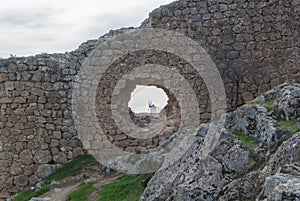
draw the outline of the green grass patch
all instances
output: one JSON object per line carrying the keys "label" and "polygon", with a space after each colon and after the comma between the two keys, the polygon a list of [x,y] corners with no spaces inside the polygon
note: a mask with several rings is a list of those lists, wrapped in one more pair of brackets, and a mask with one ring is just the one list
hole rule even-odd
{"label": "green grass patch", "polygon": [[271,100],[266,100],[263,104],[262,102],[262,106],[266,108],[268,111],[272,111],[273,110],[273,106],[274,100],[270,99]]}
{"label": "green grass patch", "polygon": [[45,178],[45,181],[50,181],[54,180],[58,181],[70,176],[73,176],[81,172],[81,171],[85,166],[90,165],[95,165],[99,164],[97,160],[95,159],[90,155],[81,155],[83,156],[79,156],[72,161],[66,164],[61,168],[57,170],[57,171]]}
{"label": "green grass patch", "polygon": [[18,194],[17,196],[12,199],[12,201],[27,201],[34,197],[37,197],[42,195],[46,193],[50,190],[50,186],[43,186],[42,188],[36,191],[34,191],[28,190]]}
{"label": "green grass patch", "polygon": [[273,110],[273,106],[274,100],[272,99],[265,99],[264,101],[260,101],[254,100],[250,101],[249,104],[260,105],[264,107],[269,111],[272,111]]}
{"label": "green grass patch", "polygon": [[297,121],[295,120],[279,120],[277,124],[281,130],[287,130],[293,132],[291,133],[295,133],[299,131]]}
{"label": "green grass patch", "polygon": [[241,141],[243,146],[247,149],[249,150],[253,150],[254,149],[260,145],[261,141],[260,141],[253,137],[249,135],[246,135],[240,132],[236,132],[238,131],[232,133],[237,136],[240,140]]}
{"label": "green grass patch", "polygon": [[69,193],[68,197],[68,201],[86,201],[91,194],[96,190],[93,185],[93,182],[90,182],[86,183],[80,188],[70,193]]}
{"label": "green grass patch", "polygon": [[99,191],[100,199],[99,201],[139,201],[141,196],[145,189],[146,185],[151,178],[153,174],[147,174],[143,175],[138,175],[134,176],[126,175],[119,178],[117,182],[106,185]]}
{"label": "green grass patch", "polygon": [[270,99],[267,99],[269,100],[265,100],[264,102],[252,101],[251,101],[247,104],[256,105],[260,105],[264,107],[269,111],[272,111],[273,110],[273,106],[274,100]]}

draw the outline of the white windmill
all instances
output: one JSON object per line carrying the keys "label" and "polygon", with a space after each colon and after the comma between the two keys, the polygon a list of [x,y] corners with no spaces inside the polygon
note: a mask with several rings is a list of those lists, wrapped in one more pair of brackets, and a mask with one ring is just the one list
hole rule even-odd
{"label": "white windmill", "polygon": [[148,111],[151,113],[157,113],[157,108],[153,102],[148,100]]}

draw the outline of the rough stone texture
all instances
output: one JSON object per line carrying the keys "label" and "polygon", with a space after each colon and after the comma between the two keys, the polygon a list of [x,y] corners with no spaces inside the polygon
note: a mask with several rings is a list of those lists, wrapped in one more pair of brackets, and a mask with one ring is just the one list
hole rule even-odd
{"label": "rough stone texture", "polygon": [[239,105],[276,86],[285,81],[299,80],[299,4],[298,0],[286,1],[277,0],[273,1],[230,1],[214,0],[210,1],[198,0],[194,1],[188,0],[183,0],[172,3],[155,10],[149,15],[149,19],[145,20],[142,27],[149,27],[169,29],[181,32],[199,42],[211,56],[221,72],[228,94],[233,94],[238,93],[238,96],[228,96],[228,104],[231,106]]}
{"label": "rough stone texture", "polygon": [[[240,177],[246,172],[250,170],[255,164],[261,162],[251,155],[250,151],[242,149],[240,141],[235,136],[231,135],[224,131],[221,135],[221,139],[212,152],[207,156],[202,155],[202,151],[201,153],[203,137],[197,137],[194,144],[193,144],[188,152],[183,156],[181,160],[166,169],[161,170],[157,172],[148,185],[141,200],[217,200],[224,186],[235,178]],[[203,136],[207,130],[206,126],[200,127],[200,131],[205,132],[201,134]]]}
{"label": "rough stone texture", "polygon": [[267,201],[286,200],[286,201],[299,200],[300,198],[300,179],[299,177],[297,178],[293,176],[284,174],[280,174],[269,177],[267,177],[264,186],[264,190],[266,198],[264,199]]}
{"label": "rough stone texture", "polygon": [[259,200],[295,200],[299,199],[299,194],[296,193],[299,191],[299,185],[300,173],[299,169],[300,165],[299,155],[300,147],[300,131],[296,134],[295,134],[281,145],[271,157],[269,157],[265,166],[262,164],[258,164],[258,166],[263,166],[256,171],[250,172],[241,178],[234,180],[224,187],[223,196],[221,196],[219,200],[239,200],[252,199],[256,198]]}
{"label": "rough stone texture", "polygon": [[[300,172],[300,131],[292,135],[288,132],[282,133],[281,142],[274,145],[272,139],[269,141],[260,137],[268,133],[280,133],[280,128],[275,127],[277,120],[276,111],[264,113],[267,115],[259,116],[256,109],[263,106],[243,105],[235,111],[227,114],[227,118],[232,123],[224,125],[228,127],[223,129],[220,140],[213,150],[207,155],[203,155],[202,149],[204,148],[204,137],[207,131],[207,125],[200,126],[198,133],[192,145],[182,159],[166,169],[159,170],[150,181],[142,197],[142,200],[205,200],[270,200],[300,200],[299,190]],[[255,149],[245,149],[240,140],[229,133],[237,131],[235,130],[244,131],[246,135],[251,135],[262,142]],[[265,96],[271,93],[280,100],[290,89],[298,86],[298,84],[292,85],[284,84],[265,94]],[[251,125],[254,119],[264,122],[271,122],[272,127],[264,124],[257,123],[250,130],[246,125]],[[253,114],[257,116],[253,119]]]}
{"label": "rough stone texture", "polygon": [[287,120],[295,120],[300,121],[300,85],[295,85],[297,86],[289,87],[290,86],[285,87],[279,92],[278,97],[275,98],[274,104],[274,108],[277,112],[279,114],[279,118],[283,118]]}
{"label": "rough stone texture", "polygon": [[[300,80],[299,56],[300,40],[299,28],[300,18],[300,6],[297,0],[286,1],[282,0],[265,1],[243,0],[239,1],[209,0],[181,0],[159,8],[153,11],[141,27],[163,28],[178,31],[195,40],[204,48],[213,59],[221,73],[226,88],[228,108],[233,108],[251,100],[266,91],[286,81],[292,82]],[[42,178],[37,173],[38,169],[46,164],[63,164],[84,152],[75,127],[72,116],[72,93],[74,86],[74,80],[79,71],[84,60],[95,47],[109,37],[127,30],[121,29],[110,33],[96,40],[91,40],[84,43],[75,51],[64,54],[42,54],[31,57],[0,60],[0,197],[7,197],[27,187]],[[97,111],[103,111],[110,104],[110,97],[106,95],[111,93],[112,87],[122,74],[137,66],[149,63],[167,66],[175,66],[194,88],[200,106],[199,110],[204,123],[210,119],[210,106],[207,90],[201,78],[196,76],[189,64],[181,58],[164,51],[146,50],[129,54],[126,58],[122,58],[111,67],[110,72],[99,84],[98,104]],[[287,119],[298,119],[299,113],[299,103],[292,100],[286,101],[286,97],[299,98],[299,94],[291,90],[274,105]],[[124,141],[124,136],[112,137],[119,133],[116,127],[111,126],[111,114],[103,112],[101,117],[108,137],[123,149],[127,149],[128,141]],[[260,117],[264,111],[257,107],[251,107],[255,117]],[[266,118],[257,125],[266,124],[266,129],[273,126],[271,120]],[[274,131],[263,135],[267,142],[272,138]],[[146,144],[151,147],[159,143],[154,140]],[[239,150],[236,146],[230,150],[234,153]],[[244,164],[232,171],[240,171]],[[136,147],[136,142],[132,141],[132,146]],[[296,112],[291,112],[294,107]],[[209,158],[205,159],[216,161]]]}
{"label": "rough stone texture", "polygon": [[263,171],[264,172],[268,175],[272,175],[280,172],[282,173],[286,173],[292,175],[300,175],[300,168],[299,170],[300,162],[300,146],[299,131],[286,141],[282,143],[282,144],[270,159],[267,164]]}
{"label": "rough stone texture", "polygon": [[243,132],[244,133],[255,137],[266,143],[276,143],[276,139],[278,136],[276,126],[276,122],[271,116],[266,113],[268,113],[267,109],[259,105],[244,105],[239,108],[232,113],[228,113],[226,124],[226,128],[227,128],[233,131]]}
{"label": "rough stone texture", "polygon": [[278,86],[269,91],[263,96],[261,96],[250,102],[255,103],[260,103],[267,102],[267,101],[272,104],[271,106],[273,110],[275,110],[278,116],[278,118],[282,119],[291,120],[295,120],[299,121],[300,115],[299,111],[300,105],[300,85],[296,83],[294,85],[290,85],[286,83],[283,84]]}

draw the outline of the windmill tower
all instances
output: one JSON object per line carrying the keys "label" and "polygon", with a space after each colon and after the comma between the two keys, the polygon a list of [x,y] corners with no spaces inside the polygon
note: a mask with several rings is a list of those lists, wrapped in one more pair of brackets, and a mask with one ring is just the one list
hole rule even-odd
{"label": "windmill tower", "polygon": [[152,101],[148,101],[148,109],[150,113],[157,113],[157,108],[153,103]]}

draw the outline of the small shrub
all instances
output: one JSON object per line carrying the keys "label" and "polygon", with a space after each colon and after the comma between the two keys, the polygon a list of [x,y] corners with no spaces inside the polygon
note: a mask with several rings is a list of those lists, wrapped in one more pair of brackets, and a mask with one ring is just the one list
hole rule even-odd
{"label": "small shrub", "polygon": [[238,131],[232,133],[239,138],[242,143],[243,147],[249,150],[252,150],[259,146],[261,143],[262,142],[253,137],[249,135],[246,135],[240,132],[236,132]]}
{"label": "small shrub", "polygon": [[279,120],[277,124],[280,129],[283,130],[287,130],[293,132],[291,133],[295,133],[299,131],[298,124],[296,120]]}
{"label": "small shrub", "polygon": [[259,101],[255,100],[249,102],[249,104],[260,105],[264,107],[269,111],[272,111],[273,110],[273,106],[274,100],[272,99],[267,99],[263,101]]}
{"label": "small shrub", "polygon": [[274,100],[270,100],[272,99],[268,100],[266,100],[263,104],[262,102],[262,106],[266,108],[268,111],[272,111],[273,109],[273,104]]}

